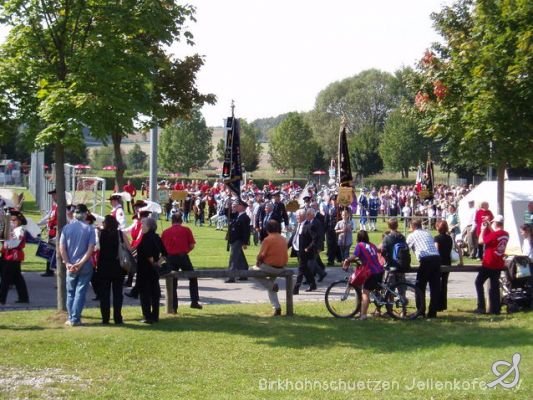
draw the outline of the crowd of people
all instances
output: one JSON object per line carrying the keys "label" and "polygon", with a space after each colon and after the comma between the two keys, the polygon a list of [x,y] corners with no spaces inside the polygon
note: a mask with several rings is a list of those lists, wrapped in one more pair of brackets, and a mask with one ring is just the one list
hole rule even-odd
{"label": "crowd of people", "polygon": [[[445,310],[448,274],[440,272],[440,265],[451,265],[454,251],[482,260],[482,268],[476,279],[478,299],[477,313],[487,313],[482,285],[488,278],[491,284],[489,313],[498,314],[500,309],[497,277],[503,266],[503,259],[509,235],[503,228],[503,217],[492,213],[485,201],[477,208],[472,204],[465,230],[461,232],[457,211],[458,202],[473,188],[466,186],[437,185],[430,198],[425,198],[416,186],[396,186],[354,190],[351,203],[340,205],[336,189],[312,184],[301,187],[292,180],[278,187],[270,182],[260,189],[250,180],[241,188],[241,197],[236,197],[220,180],[210,183],[206,181],[177,182],[172,185],[164,180],[158,184],[158,196],[164,211],[161,216],[151,215],[144,199],[135,199],[137,192],[130,181],[123,189],[130,194],[127,213],[133,213],[132,224],[126,227],[126,217],[121,194],[114,194],[108,199],[112,210],[100,226],[83,203],[67,207],[67,222],[57,243],[61,257],[67,268],[67,294],[68,326],[80,325],[86,293],[91,283],[100,302],[102,323],[109,324],[111,303],[113,307],[113,322],[122,324],[123,283],[133,288],[126,296],[139,297],[145,324],[158,322],[160,293],[158,268],[163,257],[172,269],[190,271],[194,269],[188,254],[195,248],[195,239],[187,223],[212,226],[220,230],[227,228],[229,255],[228,270],[246,270],[250,267],[243,250],[252,243],[260,247],[254,268],[267,272],[270,277],[259,281],[267,290],[275,315],[281,315],[275,278],[286,267],[289,255],[298,259],[298,269],[293,294],[298,296],[303,285],[306,292],[314,291],[327,274],[326,266],[345,265],[356,259],[371,266],[372,275],[363,286],[363,303],[361,319],[367,319],[368,295],[382,278],[383,266],[394,269],[393,247],[398,243],[405,243],[415,254],[420,264],[415,282],[423,294],[429,283],[430,303],[426,313],[425,301],[420,304],[421,315],[435,319],[437,312]],[[8,289],[14,283],[20,302],[29,302],[29,297],[19,266],[24,257],[23,213],[12,212],[12,239],[3,242],[0,293],[0,304],[5,303]],[[126,275],[118,260],[118,248],[123,244],[136,255],[138,267],[134,286],[134,274]],[[57,206],[54,200],[50,211],[40,223],[47,227],[50,244],[56,245],[57,221]],[[533,201],[529,203],[525,223],[521,228],[524,239],[524,252],[531,257]],[[387,221],[388,230],[384,232],[382,242],[375,245],[370,242],[368,232],[378,230],[379,218]],[[189,281],[191,307],[201,309],[198,282],[194,278]],[[173,225],[158,236],[156,218],[164,218],[171,221]],[[178,310],[177,283],[174,279],[172,301],[174,312]],[[398,231],[402,224],[409,227],[410,232],[407,238]],[[54,275],[49,261],[44,276]],[[435,228],[438,234],[433,238],[427,228]],[[148,196],[147,189],[143,186],[140,197]],[[54,190],[48,193],[55,199],[56,194]],[[231,277],[226,283],[237,283]]]}

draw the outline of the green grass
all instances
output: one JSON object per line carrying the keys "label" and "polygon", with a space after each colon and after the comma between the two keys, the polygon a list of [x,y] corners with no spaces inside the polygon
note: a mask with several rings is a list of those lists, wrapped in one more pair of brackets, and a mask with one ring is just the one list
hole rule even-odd
{"label": "green grass", "polygon": [[[462,311],[473,308],[473,301],[451,300],[448,312],[437,320],[400,322],[383,318],[365,321],[344,320],[332,318],[321,303],[296,304],[297,316],[291,317],[271,318],[269,305],[210,306],[201,311],[183,309],[178,316],[164,316],[157,325],[147,326],[135,321],[140,317],[140,307],[129,307],[124,310],[126,325],[101,327],[98,310],[88,308],[84,314],[85,327],[69,328],[63,326],[64,317],[49,311],[4,312],[0,323],[2,356],[0,371],[0,398],[145,399],[323,399],[361,398],[366,399],[479,399],[531,399],[533,366],[532,337],[533,313],[494,317],[478,316]],[[492,390],[439,390],[434,384],[457,379],[464,385],[495,379],[490,367],[497,360],[510,360],[515,352],[521,353],[520,374],[522,379],[519,389],[509,391],[499,388]],[[5,380],[14,377],[51,376],[50,381],[40,387],[7,385]],[[353,385],[351,391],[322,390],[329,381]],[[390,384],[391,390],[376,390],[377,381]],[[414,380],[422,387],[408,391]],[[306,381],[315,387],[298,390]],[[353,382],[365,386],[356,391]],[[271,390],[263,390],[269,381]]]}

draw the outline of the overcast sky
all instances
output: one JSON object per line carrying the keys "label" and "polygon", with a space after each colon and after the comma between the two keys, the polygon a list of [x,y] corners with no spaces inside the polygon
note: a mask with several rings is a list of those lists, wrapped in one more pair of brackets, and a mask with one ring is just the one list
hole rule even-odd
{"label": "overcast sky", "polygon": [[357,74],[365,69],[374,68],[392,72],[404,66],[413,66],[432,42],[438,40],[430,19],[430,14],[441,9],[444,4],[452,4],[451,0],[197,0],[191,0],[197,9],[196,16],[197,22],[188,25],[196,43],[193,48],[180,43],[172,49],[179,56],[195,53],[205,56],[205,64],[198,75],[197,85],[203,93],[214,93],[218,100],[216,106],[205,106],[202,110],[209,126],[219,126],[230,113],[231,99],[235,100],[237,117],[245,118],[250,122],[256,118],[269,117],[292,111],[308,111],[312,109],[317,95],[331,83]]}

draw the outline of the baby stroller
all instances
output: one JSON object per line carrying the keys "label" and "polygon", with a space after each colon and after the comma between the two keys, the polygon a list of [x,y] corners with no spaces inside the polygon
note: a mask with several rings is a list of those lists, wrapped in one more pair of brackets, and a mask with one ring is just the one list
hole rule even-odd
{"label": "baby stroller", "polygon": [[529,259],[527,256],[515,256],[506,259],[506,268],[501,276],[500,280],[502,295],[502,305],[506,305],[507,313],[529,310],[533,307],[533,282],[532,273],[533,268]]}

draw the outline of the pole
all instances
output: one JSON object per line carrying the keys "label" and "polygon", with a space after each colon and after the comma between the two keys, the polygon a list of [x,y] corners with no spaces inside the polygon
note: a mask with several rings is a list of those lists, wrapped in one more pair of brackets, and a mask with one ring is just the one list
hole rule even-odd
{"label": "pole", "polygon": [[158,127],[157,120],[154,116],[153,121],[153,125],[151,130],[150,141],[150,171],[149,192],[149,197],[150,201],[157,202],[157,160],[158,138]]}

